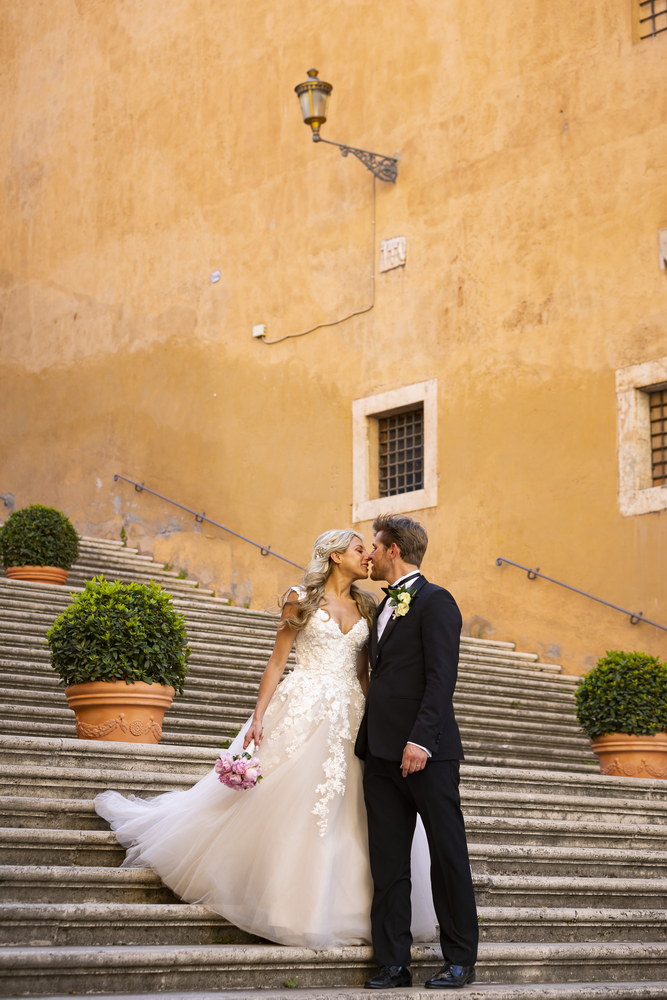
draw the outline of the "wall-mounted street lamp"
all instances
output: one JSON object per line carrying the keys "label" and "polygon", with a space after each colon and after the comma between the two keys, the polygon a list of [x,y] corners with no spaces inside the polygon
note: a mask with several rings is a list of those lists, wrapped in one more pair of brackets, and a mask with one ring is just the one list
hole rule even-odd
{"label": "wall-mounted street lamp", "polygon": [[326,121],[327,102],[333,88],[331,84],[318,79],[318,71],[314,69],[307,70],[308,80],[296,86],[295,91],[299,98],[304,122],[311,127],[313,142],[324,142],[338,147],[344,157],[352,153],[379,179],[391,182],[396,182],[398,170],[398,160],[322,138],[320,134],[320,128]]}

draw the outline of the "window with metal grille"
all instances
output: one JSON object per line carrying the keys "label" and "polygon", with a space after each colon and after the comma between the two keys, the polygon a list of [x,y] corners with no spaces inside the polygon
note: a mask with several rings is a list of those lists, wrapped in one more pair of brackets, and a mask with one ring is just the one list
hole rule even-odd
{"label": "window with metal grille", "polygon": [[640,40],[656,36],[658,34],[667,31],[667,0],[637,0],[639,11],[639,36]]}
{"label": "window with metal grille", "polygon": [[378,417],[379,443],[379,497],[386,497],[424,489],[424,415],[423,406],[405,412]]}
{"label": "window with metal grille", "polygon": [[662,386],[648,391],[649,399],[650,433],[651,439],[652,482],[654,486],[667,485],[667,386]]}

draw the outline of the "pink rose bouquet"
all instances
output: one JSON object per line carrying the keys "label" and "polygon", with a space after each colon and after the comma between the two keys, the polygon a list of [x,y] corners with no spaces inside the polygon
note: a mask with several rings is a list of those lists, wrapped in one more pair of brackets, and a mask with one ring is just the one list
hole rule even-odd
{"label": "pink rose bouquet", "polygon": [[258,758],[245,751],[238,755],[233,755],[227,750],[222,750],[215,764],[215,768],[219,781],[228,787],[239,790],[244,790],[254,787],[262,778],[260,763]]}

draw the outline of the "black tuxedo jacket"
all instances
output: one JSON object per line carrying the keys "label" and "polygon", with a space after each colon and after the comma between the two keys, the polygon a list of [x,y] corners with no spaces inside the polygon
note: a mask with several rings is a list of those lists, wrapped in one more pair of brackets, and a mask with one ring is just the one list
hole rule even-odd
{"label": "black tuxedo jacket", "polygon": [[[377,637],[377,616],[371,633],[369,646],[371,677],[365,712],[355,745],[355,754],[363,759],[369,753],[378,758],[400,761],[407,742],[413,742],[429,750],[433,760],[463,759],[463,751],[452,702],[457,675],[460,635],[462,620],[457,604],[449,591],[428,582],[421,574],[416,581],[416,592],[407,614],[398,618],[390,618],[379,641]],[[386,598],[378,607],[378,615],[386,603]]]}

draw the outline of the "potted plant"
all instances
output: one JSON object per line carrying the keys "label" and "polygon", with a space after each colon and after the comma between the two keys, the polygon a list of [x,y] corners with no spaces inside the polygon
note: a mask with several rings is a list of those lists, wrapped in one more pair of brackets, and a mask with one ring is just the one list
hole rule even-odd
{"label": "potted plant", "polygon": [[32,581],[62,584],[66,582],[68,571],[79,555],[79,538],[69,519],[58,510],[40,505],[31,505],[10,514],[0,531],[0,559],[4,566],[7,577]]}
{"label": "potted plant", "polygon": [[667,778],[667,664],[643,652],[609,651],[580,682],[575,693],[577,719],[599,759],[600,769],[603,774],[648,778]]}
{"label": "potted plant", "polygon": [[56,619],[47,633],[52,665],[64,685],[69,707],[74,709],[78,738],[143,743],[158,743],[162,735],[162,719],[176,692],[181,693],[188,670],[187,662],[191,651],[188,646],[183,616],[174,610],[171,596],[153,581],[148,584],[111,582],[99,575],[86,583],[85,587]]}

